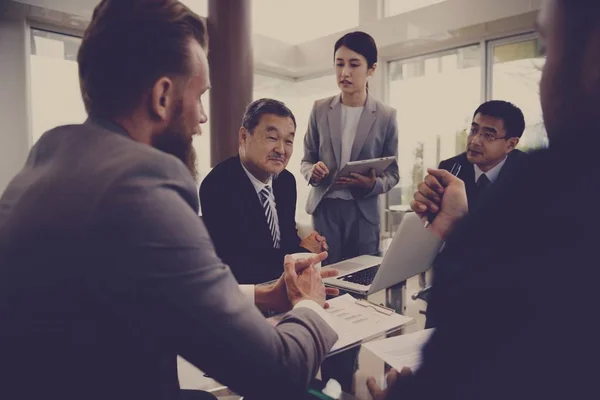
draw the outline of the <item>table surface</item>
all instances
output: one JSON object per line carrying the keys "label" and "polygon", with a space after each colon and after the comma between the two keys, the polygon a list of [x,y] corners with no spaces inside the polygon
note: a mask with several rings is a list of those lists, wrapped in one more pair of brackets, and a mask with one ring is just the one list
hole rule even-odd
{"label": "table surface", "polygon": [[[344,386],[345,391],[340,399],[344,400],[359,399],[371,400],[365,382],[370,376],[374,377],[381,386],[385,382],[384,375],[389,368],[384,361],[363,346],[357,346],[331,358],[325,361],[329,365],[330,375]],[[193,389],[209,391],[220,399],[235,400],[241,398],[228,390],[226,386],[204,375],[201,371],[181,357],[178,361],[179,381],[182,389]],[[422,329],[423,323],[413,323],[403,330],[391,334],[391,336]],[[378,303],[387,303],[385,290],[368,297],[372,301]],[[323,380],[323,367],[317,375],[316,379]],[[356,367],[352,369],[352,361],[354,357],[358,358]],[[381,336],[372,340],[384,339],[386,335]],[[410,316],[416,319],[414,315]]]}
{"label": "table surface", "polygon": [[[385,373],[389,368],[384,361],[363,346],[359,346],[335,356],[338,360],[333,362],[333,374],[339,372],[340,376],[335,379],[344,382],[345,391],[340,399],[345,400],[371,400],[365,381],[370,377],[374,377],[381,387],[385,381]],[[418,277],[414,277],[395,286],[369,296],[368,299],[373,302],[395,308],[403,314],[413,317],[417,322],[400,331],[391,334],[392,337],[403,332],[408,333],[423,329],[424,321],[418,321],[424,317],[418,313],[422,307],[422,300],[410,301],[416,306],[414,310],[407,311],[407,307],[396,299],[402,292],[409,288],[406,294],[402,296],[405,300],[410,298],[411,292],[419,290]],[[201,371],[179,356],[178,361],[179,382],[182,389],[192,389],[209,391],[220,399],[233,400],[240,399],[240,397],[228,390],[226,386],[208,377]],[[356,357],[358,362],[355,368],[348,368],[349,364],[348,358],[352,359]],[[322,368],[317,375],[317,379],[322,380]],[[383,256],[385,252],[385,245],[383,251],[373,255]],[[372,340],[384,339],[387,335],[383,335]],[[332,364],[331,360],[326,363]],[[349,353],[354,351],[354,355]]]}
{"label": "table surface", "polygon": [[[371,400],[366,385],[366,380],[371,376],[375,378],[381,386],[384,382],[385,373],[389,368],[385,362],[363,346],[354,349],[358,351],[358,367],[355,371],[352,378],[352,387],[347,391],[342,393],[341,400]],[[202,372],[189,363],[184,358],[179,358],[178,362],[180,385],[182,389],[192,389],[209,391],[220,399],[234,400],[242,398],[230,391],[223,385],[212,379],[204,376]],[[323,378],[320,370],[316,378],[320,380]]]}
{"label": "table surface", "polygon": [[389,212],[390,211],[397,212],[408,212],[412,211],[410,205],[392,205],[388,207]]}

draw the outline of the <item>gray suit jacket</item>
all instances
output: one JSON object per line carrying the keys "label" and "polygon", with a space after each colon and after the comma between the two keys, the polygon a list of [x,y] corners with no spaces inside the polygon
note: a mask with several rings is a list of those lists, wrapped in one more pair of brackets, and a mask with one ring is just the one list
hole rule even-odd
{"label": "gray suit jacket", "polygon": [[[306,179],[310,182],[313,165],[319,161],[323,161],[330,171],[330,175],[317,186],[312,189],[307,202],[306,210],[310,215],[314,212],[335,181],[338,172],[342,146],[341,117],[342,111],[341,94],[315,101],[310,117],[308,128],[304,141],[304,156],[302,162],[301,170]],[[398,155],[398,132],[396,116],[396,110],[368,95],[365,106],[360,118],[354,143],[352,148],[350,161],[360,160]],[[379,223],[379,211],[378,196],[392,189],[399,181],[398,165],[395,161],[388,168],[382,176],[378,177],[375,186],[371,192],[367,193],[353,190],[352,194],[365,218],[373,223]]]}
{"label": "gray suit jacket", "polygon": [[125,399],[177,399],[179,393],[175,358],[179,354],[239,394],[282,398],[304,390],[338,336],[313,310],[301,308],[291,311],[275,329],[244,296],[228,267],[218,258],[206,230],[198,215],[198,201],[195,183],[183,164],[172,156],[132,140],[122,129],[103,120],[84,124],[59,127],[46,133],[34,146],[22,171],[13,179],[0,200],[0,369],[1,373],[0,398]]}

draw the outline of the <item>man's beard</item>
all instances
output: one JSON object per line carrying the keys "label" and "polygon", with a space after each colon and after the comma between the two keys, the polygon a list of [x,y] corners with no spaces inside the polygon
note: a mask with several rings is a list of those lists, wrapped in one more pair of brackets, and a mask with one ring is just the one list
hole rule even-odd
{"label": "man's beard", "polygon": [[183,162],[196,182],[198,178],[198,174],[196,166],[196,161],[197,155],[193,143],[192,138],[197,132],[193,130],[186,129],[184,120],[182,114],[181,105],[176,105],[176,116],[163,133],[153,139],[152,144],[155,148],[176,157]]}

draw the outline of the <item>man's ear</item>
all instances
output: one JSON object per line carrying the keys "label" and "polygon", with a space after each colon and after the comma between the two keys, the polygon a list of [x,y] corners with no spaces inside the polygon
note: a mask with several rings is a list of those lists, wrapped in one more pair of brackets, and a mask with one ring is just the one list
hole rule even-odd
{"label": "man's ear", "polygon": [[516,148],[519,142],[519,138],[517,137],[512,137],[507,140],[508,148],[508,152],[510,152]]}
{"label": "man's ear", "polygon": [[249,131],[248,133],[247,129],[242,126],[239,130],[239,145],[242,146],[242,144],[246,142]]}
{"label": "man's ear", "polygon": [[151,106],[151,113],[156,117],[163,121],[165,121],[168,117],[169,111],[174,101],[175,94],[175,90],[173,82],[169,77],[162,77],[156,81],[156,82],[152,88],[150,108]]}

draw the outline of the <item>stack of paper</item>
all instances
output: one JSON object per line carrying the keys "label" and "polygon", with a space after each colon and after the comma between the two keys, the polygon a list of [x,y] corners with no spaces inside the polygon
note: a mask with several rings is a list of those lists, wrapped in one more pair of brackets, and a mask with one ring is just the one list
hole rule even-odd
{"label": "stack of paper", "polygon": [[[363,300],[358,300],[348,294],[347,294],[328,300],[329,308],[325,310],[328,324],[335,330],[338,335],[338,340],[330,351],[329,355],[335,354],[368,340],[403,327],[409,323],[413,322],[413,318],[400,315],[387,308],[376,305]],[[284,314],[269,318],[272,324],[276,325]]]}
{"label": "stack of paper", "polygon": [[350,295],[346,294],[328,301],[330,307],[325,310],[329,317],[328,322],[340,337],[331,350],[330,355],[367,340],[390,331],[400,328],[412,322],[412,318],[403,316],[387,309],[362,301],[359,301]]}
{"label": "stack of paper", "polygon": [[404,367],[408,367],[414,371],[420,367],[422,359],[421,354],[422,348],[432,335],[434,328],[413,333],[390,338],[366,344],[363,346],[392,367],[399,371]]}

